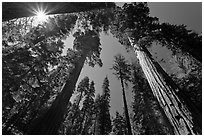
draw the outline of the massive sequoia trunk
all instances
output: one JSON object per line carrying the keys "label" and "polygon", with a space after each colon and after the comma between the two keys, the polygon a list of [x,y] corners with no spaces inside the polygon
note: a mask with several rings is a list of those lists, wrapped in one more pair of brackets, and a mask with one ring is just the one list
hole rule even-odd
{"label": "massive sequoia trunk", "polygon": [[28,134],[48,135],[50,134],[51,135],[58,134],[58,129],[60,128],[60,124],[63,122],[65,111],[66,113],[67,106],[69,101],[71,97],[77,81],[83,66],[87,55],[88,51],[83,51],[85,52],[82,52],[81,56],[75,64],[75,67],[70,75],[69,79],[66,82],[62,88],[62,90],[55,100],[54,101],[52,105],[47,112],[40,117],[41,118],[36,119],[29,129]]}
{"label": "massive sequoia trunk", "polygon": [[128,110],[126,98],[124,86],[123,79],[120,74],[121,85],[122,87],[123,103],[124,103],[125,115],[128,132],[128,135],[132,135],[131,125],[130,122]]}
{"label": "massive sequoia trunk", "polygon": [[[145,47],[139,47],[130,39],[129,39],[131,44],[135,49],[135,53],[136,53],[143,71],[146,77],[154,95],[157,99],[160,105],[163,109],[171,124],[174,128],[174,133],[177,134],[181,135],[190,134],[201,134],[201,129],[197,124],[196,122],[200,122],[199,121],[199,117],[195,117],[195,115],[191,112],[189,110],[185,104],[189,105],[191,103],[189,102],[184,102],[185,100],[178,88],[173,83],[173,81],[170,81],[170,78],[165,72],[159,65],[159,64],[155,62],[151,56],[151,55]],[[198,121],[195,122],[195,119],[198,119]]]}

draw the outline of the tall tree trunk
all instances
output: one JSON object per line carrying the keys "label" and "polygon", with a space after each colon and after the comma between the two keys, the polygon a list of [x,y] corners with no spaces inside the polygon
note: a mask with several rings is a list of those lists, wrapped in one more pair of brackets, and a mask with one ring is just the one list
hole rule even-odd
{"label": "tall tree trunk", "polygon": [[77,81],[83,66],[87,55],[88,51],[83,51],[85,52],[81,52],[81,56],[77,62],[76,61],[75,67],[72,72],[69,78],[64,85],[61,92],[56,98],[52,104],[52,105],[45,114],[43,114],[41,118],[36,119],[29,129],[28,132],[28,134],[32,134],[45,135],[53,134],[53,135],[58,133],[58,129],[60,128],[60,124],[63,122],[65,111],[66,113],[67,106],[69,101],[71,97]]}
{"label": "tall tree trunk", "polygon": [[159,64],[160,63],[158,63],[154,61],[155,66],[162,77],[166,82],[167,83],[168,83],[175,89],[177,89],[175,93],[182,102],[185,103],[185,104],[190,111],[192,115],[192,119],[194,124],[194,128],[200,135],[202,132],[202,109],[200,112],[200,109],[196,106],[191,101],[188,96],[185,92],[185,91],[180,90],[179,88],[169,76],[162,68]]}
{"label": "tall tree trunk", "polygon": [[173,135],[174,133],[174,129],[164,112],[164,111],[160,106],[158,102],[155,97],[153,98],[150,96],[146,94],[151,94],[152,96],[152,93],[144,93],[146,97],[144,97],[144,98],[146,105],[145,107],[147,107],[147,112],[149,112],[153,114],[154,120],[155,118],[157,123],[159,126],[157,127],[161,129],[158,130],[158,129],[155,130],[161,131],[161,134],[169,135]]}
{"label": "tall tree trunk", "polygon": [[127,103],[126,99],[124,86],[123,79],[121,76],[121,75],[120,73],[120,78],[121,82],[122,90],[123,99],[125,112],[126,122],[128,131],[128,135],[132,135],[131,125],[130,122],[128,110]]}
{"label": "tall tree trunk", "polygon": [[174,133],[177,134],[183,134],[181,135],[190,134],[201,134],[201,131],[194,121],[193,119],[193,115],[186,106],[186,104],[182,101],[185,100],[176,94],[176,93],[180,93],[178,88],[174,87],[176,86],[172,84],[173,81],[170,82],[168,81],[170,78],[160,66],[158,67],[159,63],[155,64],[155,62],[148,51],[145,47],[139,47],[135,44],[133,42],[131,39],[129,39],[131,44],[135,49],[135,53],[136,53],[143,71],[146,77],[154,95],[157,99],[160,105],[163,109],[171,124],[174,128]]}
{"label": "tall tree trunk", "polygon": [[[160,106],[160,105],[158,101],[154,96],[152,92],[150,93],[148,92],[152,89],[151,88],[148,84],[148,91],[143,91],[143,95],[144,101],[146,105],[145,107],[147,107],[147,112],[151,112],[154,116],[154,117],[157,121],[157,122],[161,127],[163,129],[159,129],[162,131],[162,134],[173,135],[174,133],[174,129],[169,120],[164,112],[164,111]],[[138,84],[138,88],[144,90],[143,84],[145,84],[142,82],[145,82],[146,85],[147,80],[144,80],[146,81],[141,81],[139,85]]]}

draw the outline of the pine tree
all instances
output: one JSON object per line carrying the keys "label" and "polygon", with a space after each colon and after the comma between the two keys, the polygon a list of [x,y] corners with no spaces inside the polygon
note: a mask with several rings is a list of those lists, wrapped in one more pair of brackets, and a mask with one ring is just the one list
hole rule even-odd
{"label": "pine tree", "polygon": [[127,131],[126,121],[124,117],[123,116],[119,114],[120,113],[116,111],[115,118],[113,120],[113,130],[112,128],[114,135],[126,135]]}
{"label": "pine tree", "polygon": [[90,129],[92,125],[93,112],[94,108],[94,98],[95,94],[94,96],[95,90],[94,83],[92,80],[91,83],[90,83],[88,92],[86,94],[84,102],[83,100],[83,105],[82,110],[83,116],[81,126],[81,134],[90,134],[91,130],[90,132]]}
{"label": "pine tree", "polygon": [[[80,102],[86,93],[87,94],[89,91],[89,79],[86,75],[86,77],[82,79],[77,88],[77,92],[79,93],[79,96],[76,101],[76,106],[78,109]],[[71,122],[73,126],[74,120],[75,122],[75,117],[73,117]]]}
{"label": "pine tree", "polygon": [[99,94],[97,94],[94,102],[94,112],[95,114],[94,121],[93,134],[95,135],[99,133],[98,125],[98,121],[100,109],[101,97],[101,95]]}
{"label": "pine tree", "polygon": [[130,72],[130,68],[127,62],[124,57],[120,54],[119,54],[115,56],[114,64],[112,68],[113,70],[114,68],[115,73],[114,73],[120,81],[121,83],[122,90],[123,100],[125,112],[126,122],[128,130],[128,134],[131,135],[132,133],[130,121],[128,110],[128,108],[125,94],[125,90],[124,83],[128,84],[125,82],[129,81],[131,70]]}
{"label": "pine tree", "polygon": [[99,104],[97,109],[98,109],[97,119],[96,128],[96,134],[103,135],[108,135],[111,131],[112,128],[109,109],[110,109],[110,104],[109,106],[110,100],[110,96],[109,81],[107,77],[105,77],[102,87],[103,91],[101,97],[99,98],[100,102],[98,102]]}

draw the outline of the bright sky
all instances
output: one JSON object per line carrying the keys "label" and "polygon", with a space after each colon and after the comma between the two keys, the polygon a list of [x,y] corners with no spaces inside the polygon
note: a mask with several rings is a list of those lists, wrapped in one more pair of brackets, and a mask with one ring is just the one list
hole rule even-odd
{"label": "bright sky", "polygon": [[[108,76],[110,83],[111,101],[110,106],[111,104],[111,116],[115,115],[115,111],[117,110],[121,112],[123,108],[122,92],[120,82],[112,73],[114,72],[108,68],[112,67],[114,55],[120,53],[126,57],[126,59],[131,60],[131,57],[135,57],[134,53],[127,53],[123,46],[116,40],[118,39],[113,38],[111,34],[107,35],[101,34],[101,45],[102,49],[101,54],[101,58],[103,63],[103,67],[96,66],[93,68],[85,65],[82,71],[78,80],[77,84],[86,76],[95,82],[96,94],[102,92],[102,84],[105,77]],[[197,32],[201,33],[202,22],[202,4],[200,3],[160,3],[148,3],[150,10],[150,14],[159,18],[161,22],[169,22],[175,24],[186,24],[189,29],[193,29]],[[164,57],[165,62],[161,63],[162,66],[166,68],[163,68],[168,71],[171,70],[171,63],[169,59],[171,53],[166,49],[159,46],[155,46],[152,50],[153,55],[158,56],[160,61]],[[131,99],[132,97],[131,88],[126,90],[126,94],[128,102],[128,105],[131,105]],[[68,47],[72,47],[73,37],[66,40],[65,44]]]}

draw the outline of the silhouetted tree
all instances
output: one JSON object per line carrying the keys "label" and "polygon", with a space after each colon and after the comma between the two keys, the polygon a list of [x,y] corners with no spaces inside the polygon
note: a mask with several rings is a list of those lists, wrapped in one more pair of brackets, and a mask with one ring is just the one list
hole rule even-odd
{"label": "silhouetted tree", "polygon": [[115,73],[114,73],[120,81],[121,83],[122,91],[123,99],[125,114],[127,127],[128,129],[128,134],[131,135],[132,133],[130,121],[129,116],[127,103],[126,99],[125,90],[124,83],[128,84],[125,82],[129,81],[129,80],[131,73],[129,64],[127,62],[124,57],[120,54],[119,54],[115,56],[114,64],[112,68],[113,70],[114,68]]}
{"label": "silhouetted tree", "polygon": [[112,128],[114,135],[126,135],[127,133],[127,129],[126,122],[125,118],[121,115],[120,116],[119,112],[116,111],[115,118],[113,120],[113,130]]}
{"label": "silhouetted tree", "polygon": [[94,102],[94,112],[95,114],[94,121],[93,134],[95,135],[99,132],[98,125],[98,121],[100,109],[101,97],[101,95],[99,94],[97,94]]}
{"label": "silhouetted tree", "polygon": [[83,103],[82,111],[83,115],[81,126],[81,134],[91,134],[91,130],[90,130],[92,125],[92,121],[94,112],[94,98],[95,94],[94,96],[95,90],[94,83],[92,80],[90,84],[89,83],[89,88],[88,92],[87,92],[84,100]]}
{"label": "silhouetted tree", "polygon": [[156,38],[160,43],[173,51],[174,54],[178,53],[178,51],[180,51],[184,54],[189,54],[191,55],[200,62],[202,62],[202,36],[190,30],[187,30],[186,26],[184,25],[172,25],[168,23],[162,23],[158,25],[158,28],[159,30],[155,36],[156,36]]}
{"label": "silhouetted tree", "polygon": [[96,100],[97,103],[99,103],[97,106],[98,111],[97,115],[96,119],[97,117],[96,126],[96,134],[103,135],[108,135],[111,131],[112,127],[111,124],[110,113],[109,111],[110,107],[109,102],[110,104],[110,96],[109,81],[107,77],[105,77],[102,87],[103,91],[102,90],[102,94],[100,98],[97,98],[101,101],[100,102]]}

